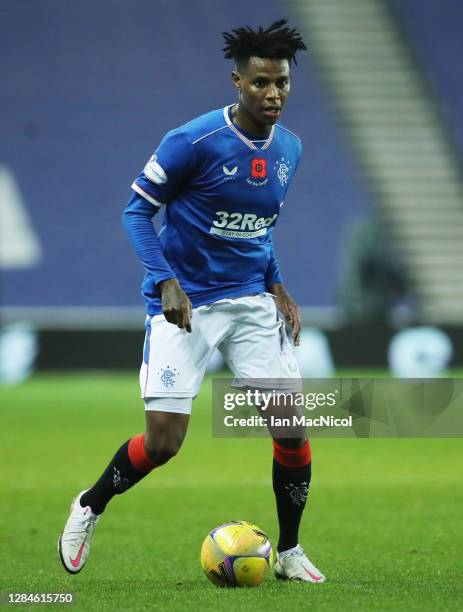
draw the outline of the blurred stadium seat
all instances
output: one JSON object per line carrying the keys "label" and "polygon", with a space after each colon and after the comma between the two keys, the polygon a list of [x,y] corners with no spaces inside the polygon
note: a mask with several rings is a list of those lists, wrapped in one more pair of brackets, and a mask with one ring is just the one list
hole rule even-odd
{"label": "blurred stadium seat", "polygon": [[445,7],[437,2],[422,2],[418,0],[388,0],[408,39],[412,45],[416,59],[423,70],[447,125],[449,136],[458,148],[460,159],[463,159],[463,92],[460,59],[463,55],[463,3],[459,0],[446,0]]}

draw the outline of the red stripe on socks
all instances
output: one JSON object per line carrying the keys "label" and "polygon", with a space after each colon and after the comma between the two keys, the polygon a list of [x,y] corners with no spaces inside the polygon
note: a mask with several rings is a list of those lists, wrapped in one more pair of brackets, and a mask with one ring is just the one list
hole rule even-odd
{"label": "red stripe on socks", "polygon": [[157,466],[149,459],[149,458],[146,454],[144,447],[144,434],[140,434],[131,438],[128,445],[128,452],[129,458],[134,468],[140,472],[147,473]]}
{"label": "red stripe on socks", "polygon": [[287,448],[280,445],[273,439],[273,457],[278,463],[286,467],[294,468],[303,467],[311,462],[311,449],[308,439],[302,447],[296,448]]}

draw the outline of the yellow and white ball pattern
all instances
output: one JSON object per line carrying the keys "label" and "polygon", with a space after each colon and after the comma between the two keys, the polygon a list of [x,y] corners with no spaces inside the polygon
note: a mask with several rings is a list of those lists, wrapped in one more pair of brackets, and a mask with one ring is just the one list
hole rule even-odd
{"label": "yellow and white ball pattern", "polygon": [[273,564],[273,551],[269,540],[265,533],[256,525],[243,521],[231,521],[212,530],[204,540],[201,551],[201,562],[202,568],[206,575],[216,586],[225,587],[255,587],[259,585]]}

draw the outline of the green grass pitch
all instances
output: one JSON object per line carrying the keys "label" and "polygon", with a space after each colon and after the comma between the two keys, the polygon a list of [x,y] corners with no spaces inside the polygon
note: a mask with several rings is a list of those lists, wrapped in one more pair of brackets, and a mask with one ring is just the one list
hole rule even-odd
{"label": "green grass pitch", "polygon": [[275,542],[277,534],[271,479],[271,443],[264,439],[213,439],[211,435],[210,380],[206,381],[194,406],[189,433],[180,455],[123,496],[115,497],[97,528],[91,556],[84,570],[77,577],[66,574],[58,560],[56,546],[72,497],[93,482],[121,442],[143,429],[144,419],[136,373],[39,375],[19,387],[0,389],[2,445],[1,590],[19,592],[76,592],[76,610],[145,610],[368,610],[463,610],[463,542],[462,439],[338,440],[312,439],[313,477],[308,506],[303,519],[301,543],[329,580],[321,585],[279,582],[270,574],[259,589],[229,590],[216,589],[202,574],[198,559],[201,542],[211,528],[232,518],[256,522]]}

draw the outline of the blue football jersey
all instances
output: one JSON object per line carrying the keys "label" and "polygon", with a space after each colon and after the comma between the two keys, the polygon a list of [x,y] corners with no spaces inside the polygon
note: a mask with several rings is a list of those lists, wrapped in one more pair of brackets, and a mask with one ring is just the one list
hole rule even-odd
{"label": "blue football jersey", "polygon": [[[165,205],[164,215],[159,235],[160,247],[166,264],[157,275],[144,260],[147,271],[142,287],[149,314],[162,313],[160,297],[156,282],[175,276],[195,307],[226,298],[254,294],[268,290],[271,284],[282,281],[272,243],[272,234],[290,183],[301,157],[301,141],[297,136],[279,124],[273,126],[268,138],[259,140],[235,126],[230,115],[231,105],[196,118],[184,125],[167,133],[144,169],[132,184],[134,192],[152,207],[152,215]],[[137,211],[140,207],[135,193],[125,212]]]}

